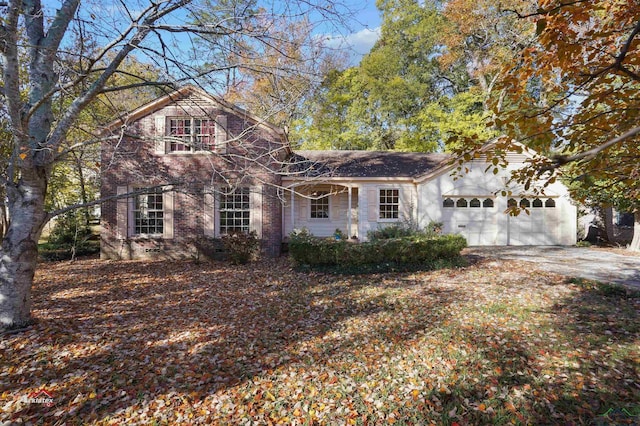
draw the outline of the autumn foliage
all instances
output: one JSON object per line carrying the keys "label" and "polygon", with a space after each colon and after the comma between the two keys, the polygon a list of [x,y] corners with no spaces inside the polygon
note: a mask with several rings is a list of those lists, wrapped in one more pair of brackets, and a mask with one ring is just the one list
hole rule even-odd
{"label": "autumn foliage", "polygon": [[[394,424],[576,424],[635,420],[640,398],[638,351],[640,298],[624,292],[604,292],[591,283],[569,282],[558,276],[534,270],[530,264],[507,261],[482,261],[462,269],[430,272],[340,276],[316,273],[304,274],[292,270],[287,258],[276,262],[232,266],[226,263],[164,262],[105,262],[94,260],[48,264],[38,270],[34,287],[34,315],[38,322],[23,332],[3,335],[0,344],[0,422],[34,424],[191,424]],[[51,396],[53,405],[33,402]]]}

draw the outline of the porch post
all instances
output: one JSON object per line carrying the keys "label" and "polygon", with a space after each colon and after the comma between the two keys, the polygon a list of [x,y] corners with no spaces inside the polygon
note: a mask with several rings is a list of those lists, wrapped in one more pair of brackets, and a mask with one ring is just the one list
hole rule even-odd
{"label": "porch post", "polygon": [[291,223],[292,227],[291,231],[295,230],[295,210],[294,206],[295,198],[295,193],[294,186],[292,186],[291,189],[291,207],[290,205],[291,213]]}
{"label": "porch post", "polygon": [[348,231],[347,239],[351,238],[352,234],[352,187],[350,184],[348,187],[348,201],[347,222],[347,226]]}

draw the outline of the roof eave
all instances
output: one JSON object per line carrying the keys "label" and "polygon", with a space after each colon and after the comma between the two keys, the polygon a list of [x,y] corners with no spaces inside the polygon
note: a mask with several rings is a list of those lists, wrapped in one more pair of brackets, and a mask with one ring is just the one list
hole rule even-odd
{"label": "roof eave", "polygon": [[277,134],[290,153],[291,150],[286,132],[282,129],[251,113],[237,106],[232,105],[221,99],[211,95],[204,90],[193,85],[185,85],[165,95],[155,99],[146,104],[139,107],[125,116],[112,121],[102,128],[101,134],[112,131],[122,126],[126,123],[136,121],[145,116],[152,113],[189,94],[197,94],[208,99],[213,102],[218,104],[225,111],[231,114],[244,116],[248,118],[259,126],[266,128]]}

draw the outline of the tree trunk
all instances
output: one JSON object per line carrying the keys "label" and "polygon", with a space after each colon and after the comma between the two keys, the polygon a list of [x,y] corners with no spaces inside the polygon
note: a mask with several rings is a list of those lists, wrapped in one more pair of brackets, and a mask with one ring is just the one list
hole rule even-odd
{"label": "tree trunk", "polygon": [[605,236],[608,242],[612,244],[616,243],[616,239],[614,230],[613,219],[613,207],[605,207],[603,210],[603,220],[605,231]]}
{"label": "tree trunk", "polygon": [[31,288],[38,258],[38,250],[37,243],[46,219],[46,214],[44,210],[44,201],[47,183],[46,173],[43,169],[39,168],[32,172],[26,171],[18,183],[7,187],[9,206],[10,223],[0,249],[0,328],[18,328],[27,325],[31,322]]}
{"label": "tree trunk", "polygon": [[633,238],[631,243],[628,250],[639,252],[640,250],[640,211],[634,211],[634,229]]}
{"label": "tree trunk", "polygon": [[[80,193],[80,203],[84,204],[88,203],[88,196],[86,188],[86,180],[84,175],[82,153],[79,156],[76,152],[72,153],[74,160],[74,166],[76,170],[77,175],[79,179]],[[84,225],[89,226],[91,217],[90,216],[88,208],[83,208],[82,212],[84,219]]]}
{"label": "tree trunk", "polygon": [[[0,206],[0,240],[3,239],[8,227],[8,217],[6,205],[5,206],[4,199],[6,197],[3,197],[3,202]],[[0,196],[2,196],[2,193],[0,193]]]}

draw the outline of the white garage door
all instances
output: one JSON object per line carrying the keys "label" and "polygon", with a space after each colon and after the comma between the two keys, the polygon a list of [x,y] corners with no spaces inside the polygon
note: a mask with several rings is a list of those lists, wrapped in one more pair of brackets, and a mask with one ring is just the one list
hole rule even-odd
{"label": "white garage door", "polygon": [[507,216],[507,245],[554,245],[559,244],[558,226],[559,222],[558,217],[558,210],[556,207],[556,202],[553,198],[541,199],[540,198],[528,199],[524,198],[519,200],[509,199],[509,205],[517,203],[527,211],[521,211],[518,216]]}
{"label": "white garage door", "polygon": [[496,201],[494,197],[457,197],[455,198],[446,198],[443,202],[443,229],[445,233],[461,234],[467,239],[468,245],[497,245],[498,227]]}
{"label": "white garage door", "polygon": [[[551,198],[543,199],[510,199],[507,203],[515,203],[526,209],[517,216],[506,215],[504,201],[491,196],[484,197],[448,197],[443,200],[443,216],[444,232],[464,235],[470,246],[477,245],[497,245],[501,244],[514,245],[554,245],[559,244],[558,225],[558,211],[555,200]],[[499,205],[501,200],[503,205]]]}

